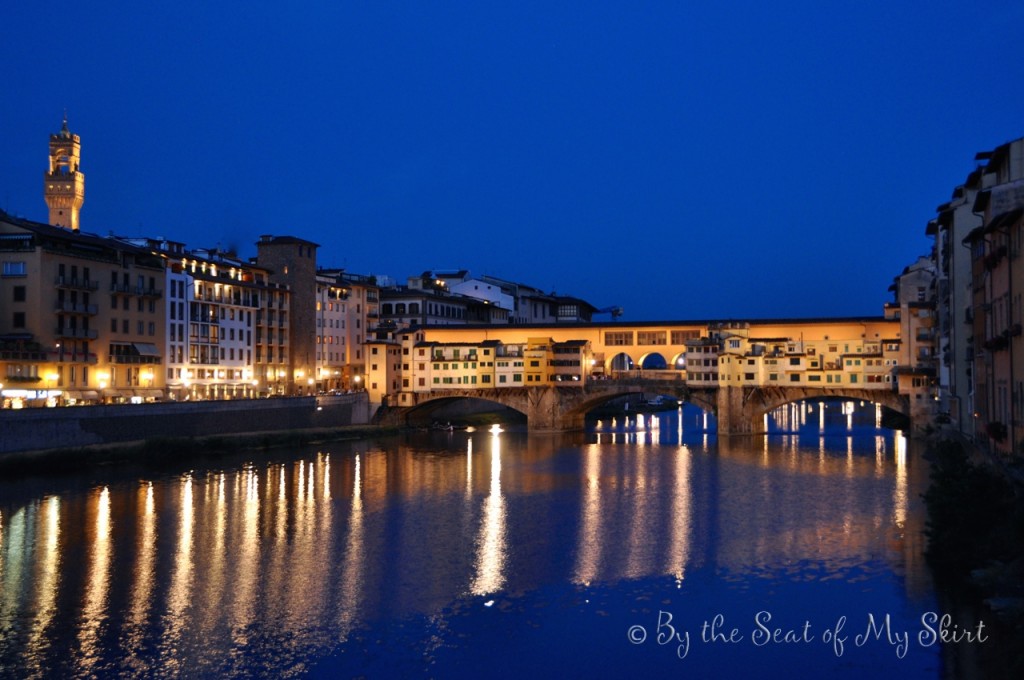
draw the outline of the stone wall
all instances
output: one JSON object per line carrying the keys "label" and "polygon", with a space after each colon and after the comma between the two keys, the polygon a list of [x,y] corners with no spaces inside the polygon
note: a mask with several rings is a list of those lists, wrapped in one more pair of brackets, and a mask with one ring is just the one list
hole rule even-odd
{"label": "stone wall", "polygon": [[365,393],[328,397],[307,397],[220,401],[168,402],[145,404],[4,410],[0,411],[0,454],[142,440],[164,437],[195,437],[254,432],[295,430],[365,424],[369,422],[368,406]]}

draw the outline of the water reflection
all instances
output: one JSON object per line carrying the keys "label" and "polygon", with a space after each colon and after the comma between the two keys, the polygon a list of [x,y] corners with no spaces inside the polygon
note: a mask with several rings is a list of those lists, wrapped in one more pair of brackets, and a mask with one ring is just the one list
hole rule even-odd
{"label": "water reflection", "polygon": [[36,585],[36,596],[35,615],[26,649],[26,655],[35,664],[43,655],[48,643],[45,633],[49,627],[55,614],[55,601],[59,578],[60,554],[59,549],[60,527],[60,499],[54,495],[44,501],[45,510],[44,531],[38,546],[40,567],[39,579]]}
{"label": "water reflection", "polygon": [[803,416],[810,431],[722,441],[702,428],[703,415],[677,412],[604,423],[601,431],[579,436],[538,438],[515,432],[424,434],[374,443],[341,443],[325,449],[255,458],[235,466],[146,479],[127,479],[84,490],[72,487],[36,498],[5,487],[0,507],[0,666],[38,675],[128,674],[287,675],[358,635],[369,624],[423,615],[439,627],[465,593],[488,600],[569,582],[579,588],[659,577],[669,578],[680,591],[707,569],[754,583],[768,571],[799,572],[812,563],[816,577],[848,579],[854,569],[883,570],[904,583],[904,598],[920,597],[929,588],[919,556],[924,469],[903,436],[881,431],[818,431],[819,417],[812,409],[787,415],[797,424]]}
{"label": "water reflection", "polygon": [[477,546],[476,573],[469,590],[476,595],[485,595],[500,589],[505,581],[504,573],[506,548],[505,541],[505,505],[501,489],[501,444],[500,433],[496,431],[491,434],[491,456],[489,493],[484,502]]}
{"label": "water reflection", "polygon": [[81,651],[80,666],[88,672],[99,661],[102,653],[99,643],[101,629],[107,618],[107,600],[111,567],[111,536],[110,493],[108,487],[104,487],[92,496],[93,513],[95,517],[92,535],[92,552],[85,597],[79,629],[79,647]]}
{"label": "water reflection", "polygon": [[364,587],[363,572],[364,550],[364,521],[363,516],[361,458],[357,453],[354,460],[354,468],[348,530],[341,579],[341,586],[339,632],[342,638],[346,637],[355,626],[358,619],[361,593]]}

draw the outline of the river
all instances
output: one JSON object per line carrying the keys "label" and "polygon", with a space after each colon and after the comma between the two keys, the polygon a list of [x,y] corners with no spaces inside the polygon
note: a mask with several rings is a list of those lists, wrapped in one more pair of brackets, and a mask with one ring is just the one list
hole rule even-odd
{"label": "river", "polygon": [[819,405],[789,407],[774,418],[775,435],[720,439],[706,429],[701,412],[687,409],[594,422],[585,433],[543,436],[517,431],[422,432],[294,450],[256,451],[181,466],[100,468],[58,477],[0,481],[0,677],[619,677],[643,675],[703,677],[942,677],[937,598],[922,554],[927,464],[903,434],[878,427],[872,407],[834,405],[823,415]]}

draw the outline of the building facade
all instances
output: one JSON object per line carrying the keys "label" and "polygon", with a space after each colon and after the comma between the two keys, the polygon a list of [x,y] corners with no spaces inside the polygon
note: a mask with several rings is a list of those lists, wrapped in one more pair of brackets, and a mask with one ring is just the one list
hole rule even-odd
{"label": "building facade", "polygon": [[158,253],[110,238],[104,238],[68,228],[41,224],[0,213],[0,297],[3,301],[0,329],[3,367],[1,382],[5,406],[141,401],[160,397],[165,384],[164,359],[165,334],[164,297],[165,261]]}
{"label": "building facade", "polygon": [[972,212],[981,216],[981,223],[962,240],[970,250],[972,304],[970,309],[973,340],[971,344],[972,394],[975,436],[987,440],[992,449],[1003,454],[1021,455],[1024,438],[1024,335],[1022,331],[1021,295],[1024,290],[1024,270],[1020,265],[1021,246],[1024,241],[1024,139],[1019,139],[977,156],[984,163]]}

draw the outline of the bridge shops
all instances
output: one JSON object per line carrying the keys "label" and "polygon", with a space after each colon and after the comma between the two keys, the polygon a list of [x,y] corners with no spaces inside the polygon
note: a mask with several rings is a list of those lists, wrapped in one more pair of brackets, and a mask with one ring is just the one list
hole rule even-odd
{"label": "bridge shops", "polygon": [[[902,340],[899,319],[870,317],[858,318],[736,322],[608,324],[580,324],[569,326],[477,326],[417,328],[395,331],[368,343],[368,388],[372,402],[405,409],[439,398],[478,397],[511,405],[509,390],[581,390],[606,400],[638,389],[616,392],[615,385],[647,385],[647,391],[683,395],[717,413],[720,432],[748,433],[763,431],[763,414],[785,402],[822,396],[847,396],[883,404],[917,419],[931,406],[929,381],[906,380],[904,358],[910,353]],[[543,419],[554,430],[567,427],[557,414]],[[582,424],[578,413],[573,412],[566,422]],[[576,399],[571,409],[579,409],[585,400]],[[553,403],[548,407],[557,411],[566,406]]]}

